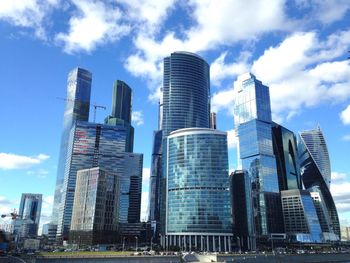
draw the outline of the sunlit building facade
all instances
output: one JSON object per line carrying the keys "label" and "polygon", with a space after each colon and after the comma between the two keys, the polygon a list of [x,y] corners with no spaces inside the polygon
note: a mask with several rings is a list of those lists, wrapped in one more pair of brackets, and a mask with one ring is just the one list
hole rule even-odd
{"label": "sunlit building facade", "polygon": [[167,138],[167,160],[166,209],[166,236],[163,236],[162,242],[165,247],[179,247],[184,250],[231,251],[232,234],[231,215],[231,207],[229,187],[227,143],[227,133],[207,128],[188,128],[178,130],[171,133]]}
{"label": "sunlit building facade", "polygon": [[40,220],[42,203],[42,194],[22,193],[21,200],[19,210],[19,215],[20,227],[18,235],[22,238],[33,238],[37,237]]}
{"label": "sunlit building facade", "polygon": [[64,182],[64,175],[67,162],[66,162],[68,150],[69,138],[70,131],[76,120],[84,121],[88,121],[89,116],[92,75],[89,71],[81,68],[74,68],[68,75],[66,101],[63,123],[63,129],[61,137],[61,141],[58,165],[56,182],[52,215],[52,222],[56,224],[58,223],[58,212],[62,197],[62,189]]}
{"label": "sunlit building facade", "polygon": [[103,244],[114,244],[118,239],[118,222],[119,196],[119,181],[117,175],[106,171],[96,166],[95,168],[80,170],[77,173],[75,192],[71,224],[69,237],[71,242],[75,244],[84,244],[88,245]]}
{"label": "sunlit building facade", "polygon": [[272,127],[269,88],[256,78],[253,74],[248,73],[238,77],[238,85],[235,86],[236,96],[234,115],[236,128],[239,142],[238,153],[242,169],[248,171],[252,185],[252,194],[256,235],[259,237],[267,237],[273,233],[279,233],[283,232],[283,226],[278,180],[277,174],[276,159],[273,151],[272,136]]}

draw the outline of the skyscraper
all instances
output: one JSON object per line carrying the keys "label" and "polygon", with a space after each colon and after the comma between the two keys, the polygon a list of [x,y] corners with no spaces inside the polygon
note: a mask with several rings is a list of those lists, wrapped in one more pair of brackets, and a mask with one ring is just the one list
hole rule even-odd
{"label": "skyscraper", "polygon": [[19,236],[23,238],[33,238],[37,237],[40,219],[41,214],[42,200],[42,194],[22,193],[21,200],[19,209],[19,213],[21,222],[21,227],[19,232]]}
{"label": "skyscraper", "polygon": [[52,222],[57,224],[58,220],[58,212],[62,197],[62,189],[64,181],[64,174],[67,155],[70,131],[76,120],[88,121],[90,106],[90,99],[92,75],[89,71],[81,68],[74,68],[68,75],[66,102],[65,107],[63,129],[61,137],[61,142],[58,166],[53,208],[52,215]]}
{"label": "skyscraper", "polygon": [[59,211],[59,216],[57,234],[58,239],[67,239],[69,229],[70,229],[76,179],[77,170],[99,167],[116,174],[120,177],[120,198],[118,222],[132,222],[139,221],[139,214],[141,202],[142,167],[143,155],[125,152],[127,132],[123,126],[114,126],[77,121],[71,130],[68,149],[67,161],[70,165],[66,166],[64,184],[62,190],[62,199]]}
{"label": "skyscraper", "polygon": [[164,58],[163,93],[163,122],[162,126],[164,139],[173,131],[184,128],[196,127],[209,128],[210,102],[210,87],[209,66],[207,62],[197,55],[189,52],[174,52],[168,57]]}
{"label": "skyscraper", "polygon": [[256,79],[254,75],[248,73],[238,77],[238,85],[235,86],[237,93],[235,104],[235,123],[239,140],[238,155],[241,161],[243,169],[248,171],[252,184],[252,191],[256,230],[257,237],[267,237],[272,233],[279,233],[283,232],[283,223],[281,219],[281,209],[277,174],[276,159],[273,152],[271,124],[271,114],[269,88]]}
{"label": "skyscraper", "polygon": [[255,225],[254,220],[253,205],[251,189],[251,183],[248,172],[243,170],[237,170],[230,175],[230,184],[231,198],[233,222],[233,226],[234,232],[239,249],[248,250],[255,250],[256,248]]}
{"label": "skyscraper", "polygon": [[167,172],[166,176],[167,180],[166,191],[166,236],[162,238],[163,245],[167,247],[172,246],[177,246],[185,250],[190,250],[197,249],[209,251],[231,251],[231,239],[232,235],[231,214],[231,207],[229,187],[228,166],[227,134],[213,129],[203,128],[189,128],[173,131],[167,138],[167,150],[166,154]]}
{"label": "skyscraper", "polygon": [[298,154],[297,144],[297,140],[295,134],[291,131],[284,127],[276,123],[273,123],[272,131],[273,147],[274,153],[276,157],[277,165],[277,170],[279,186],[280,191],[284,190],[301,189],[302,188],[299,159]]}
{"label": "skyscraper", "polygon": [[71,241],[76,244],[85,244],[89,245],[102,244],[114,244],[118,239],[118,222],[119,196],[119,181],[117,175],[106,171],[98,167],[89,169],[79,170],[77,174],[75,193],[74,200],[72,218],[70,232],[69,236]]}
{"label": "skyscraper", "polygon": [[330,187],[331,179],[331,169],[329,156],[327,147],[320,125],[315,129],[301,132],[300,135],[309,153],[316,164],[328,188]]}
{"label": "skyscraper", "polygon": [[340,227],[338,215],[334,201],[329,189],[328,172],[330,173],[330,169],[328,153],[323,134],[319,126],[316,130],[307,131],[300,134],[298,145],[298,152],[300,160],[302,181],[306,189],[307,189],[311,192],[318,192],[322,198],[326,208],[331,224],[330,232],[335,234],[340,240]]}

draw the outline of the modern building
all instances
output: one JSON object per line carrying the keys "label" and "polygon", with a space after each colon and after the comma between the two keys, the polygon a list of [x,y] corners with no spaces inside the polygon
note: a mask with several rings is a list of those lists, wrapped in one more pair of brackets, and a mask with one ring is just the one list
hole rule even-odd
{"label": "modern building", "polygon": [[62,198],[61,205],[59,209],[59,217],[57,233],[58,240],[66,240],[68,237],[68,232],[70,228],[76,182],[76,176],[78,170],[100,167],[109,172],[117,174],[120,180],[120,198],[118,222],[139,222],[141,201],[142,166],[143,160],[143,155],[133,153],[125,152],[127,139],[127,130],[122,126],[116,126],[90,123],[81,121],[77,121],[71,130],[68,148],[67,161],[70,165],[66,166],[64,184],[62,190]]}
{"label": "modern building", "polygon": [[21,223],[20,225],[19,236],[22,238],[36,238],[38,234],[38,231],[41,213],[42,201],[42,194],[22,193],[21,200],[19,210],[19,215]]}
{"label": "modern building", "polygon": [[232,209],[231,213],[233,218],[233,231],[239,250],[256,250],[256,245],[255,226],[253,212],[253,203],[251,189],[251,183],[249,175],[247,171],[241,170],[237,170],[230,174],[230,185],[231,199]]}
{"label": "modern building", "polygon": [[216,114],[215,112],[211,112],[210,115],[210,128],[215,129],[217,129],[217,125]]}
{"label": "modern building", "polygon": [[276,156],[277,166],[277,170],[279,187],[280,191],[298,189],[302,189],[301,177],[299,160],[298,156],[297,141],[295,134],[291,131],[284,127],[276,123],[273,123],[272,130],[272,138],[274,155]]}
{"label": "modern building", "polygon": [[69,133],[76,120],[87,121],[89,117],[92,74],[87,70],[80,68],[75,68],[68,74],[67,89],[66,102],[64,114],[63,130],[62,132],[57,174],[52,215],[52,222],[56,224],[58,223],[58,212],[62,197],[62,189],[64,182],[64,177],[69,141]]}
{"label": "modern building", "polygon": [[48,244],[52,245],[56,242],[57,224],[49,223],[45,224],[44,223],[42,230],[42,235],[46,236],[48,240]]}
{"label": "modern building", "polygon": [[317,166],[328,188],[330,187],[331,179],[331,169],[329,156],[327,147],[325,139],[322,131],[319,125],[316,129],[301,132],[300,135],[303,141],[303,142],[312,158]]}
{"label": "modern building", "polygon": [[118,231],[119,187],[119,181],[117,175],[104,170],[99,167],[80,170],[77,173],[75,192],[71,224],[69,236],[71,242],[75,244],[95,245],[96,244],[112,244],[117,242],[118,238]]}
{"label": "modern building", "polygon": [[255,227],[257,237],[266,239],[273,233],[283,233],[283,223],[279,191],[276,160],[273,150],[272,137],[272,127],[269,88],[256,78],[253,74],[248,73],[243,75],[239,76],[235,89],[237,94],[234,113],[236,130],[237,130],[239,143],[238,148],[238,154],[240,161],[240,165],[244,170],[248,171],[252,184],[252,191]]}
{"label": "modern building", "polygon": [[231,207],[229,186],[228,165],[227,134],[213,129],[205,128],[188,128],[174,131],[167,137],[166,160],[167,167],[166,182],[166,217],[165,236],[161,237],[163,247],[178,247],[186,251],[196,250],[209,251],[231,251],[232,238],[231,211]]}
{"label": "modern building", "polygon": [[163,117],[162,122],[163,140],[173,131],[184,128],[195,127],[209,128],[210,120],[210,83],[209,66],[207,62],[199,56],[195,54],[187,52],[175,52],[164,59],[163,92]]}
{"label": "modern building", "polygon": [[290,190],[281,191],[281,195],[285,230],[289,237],[291,242],[312,243],[319,243],[323,242],[323,236],[317,214],[313,201],[310,195],[310,192],[305,190],[294,189]]}
{"label": "modern building", "polygon": [[[338,237],[339,241],[341,237],[339,220],[337,210],[332,196],[329,189],[327,181],[327,177],[323,171],[330,171],[329,162],[330,164],[325,141],[321,130],[319,126],[315,131],[302,132],[300,135],[298,145],[298,153],[300,161],[302,182],[306,189],[312,192],[318,192],[324,202],[324,206],[327,211],[327,213],[330,223],[330,233],[334,233]],[[318,153],[313,152],[315,148],[319,149]],[[317,144],[321,144],[318,147]]]}

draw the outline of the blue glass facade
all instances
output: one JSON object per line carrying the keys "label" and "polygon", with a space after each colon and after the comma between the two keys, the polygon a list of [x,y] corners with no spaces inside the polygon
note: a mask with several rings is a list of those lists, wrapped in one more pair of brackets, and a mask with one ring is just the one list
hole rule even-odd
{"label": "blue glass facade", "polygon": [[[189,128],[175,131],[170,134],[167,139],[167,174],[166,229],[166,233],[171,241],[178,245],[177,239],[181,238],[186,250],[195,247],[195,242],[199,242],[199,237],[204,236],[208,240],[207,244],[207,250],[216,250],[224,251],[224,241],[227,247],[228,252],[228,239],[232,234],[231,215],[230,213],[231,207],[229,187],[228,164],[227,142],[226,133],[211,129]],[[222,246],[219,247],[220,239],[222,239]]]}
{"label": "blue glass facade", "polygon": [[237,94],[234,113],[235,119],[235,123],[239,140],[238,155],[240,159],[242,168],[248,171],[251,179],[252,189],[253,203],[257,236],[266,236],[272,233],[278,233],[283,231],[283,222],[278,222],[281,214],[279,190],[277,174],[276,159],[273,150],[271,124],[271,115],[269,89],[258,80],[252,74],[248,73],[238,77],[238,84],[235,88]]}
{"label": "blue glass facade", "polygon": [[209,65],[202,58],[195,54],[186,52],[175,52],[164,59],[163,92],[163,113],[162,126],[164,139],[169,133],[178,129],[193,127],[198,127],[209,128],[210,100],[210,88]]}
{"label": "blue glass facade", "polygon": [[57,234],[58,238],[62,239],[67,239],[71,221],[77,170],[86,169],[99,166],[118,175],[120,179],[120,202],[118,222],[130,222],[139,221],[141,200],[142,166],[143,156],[140,154],[129,153],[125,152],[125,148],[127,132],[125,128],[121,126],[113,126],[77,121],[71,130],[68,148],[67,163],[62,191],[62,200],[59,209],[59,216]]}
{"label": "blue glass facade", "polygon": [[35,238],[37,237],[40,220],[42,203],[42,194],[38,194],[22,193],[21,200],[19,210],[20,219],[22,222],[20,232],[20,237],[29,238]]}
{"label": "blue glass facade", "polygon": [[88,121],[89,116],[90,102],[91,86],[92,76],[90,72],[80,68],[76,68],[71,71],[68,76],[66,103],[64,115],[64,119],[60,150],[55,190],[52,217],[52,223],[53,221],[56,225],[58,221],[58,212],[62,197],[62,190],[64,178],[64,174],[66,163],[70,130],[75,123],[75,120]]}
{"label": "blue glass facade", "polygon": [[301,169],[301,176],[304,187],[312,192],[316,191],[320,193],[323,198],[324,203],[327,211],[328,216],[330,219],[330,233],[334,233],[340,240],[340,227],[338,215],[334,201],[329,189],[328,185],[319,167],[309,149],[303,137],[299,137],[298,148],[298,152],[300,161]]}
{"label": "blue glass facade", "polygon": [[132,106],[131,102],[132,96],[132,91],[130,87],[124,82],[120,80],[116,80],[113,87],[112,104],[112,115],[110,116],[123,120],[128,123],[131,123],[131,112]]}

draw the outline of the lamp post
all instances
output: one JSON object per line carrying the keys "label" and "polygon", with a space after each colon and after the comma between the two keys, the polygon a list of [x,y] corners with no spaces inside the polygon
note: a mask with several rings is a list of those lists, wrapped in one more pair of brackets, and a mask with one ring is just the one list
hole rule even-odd
{"label": "lamp post", "polygon": [[138,250],[138,238],[139,237],[135,236],[136,244],[136,253]]}

